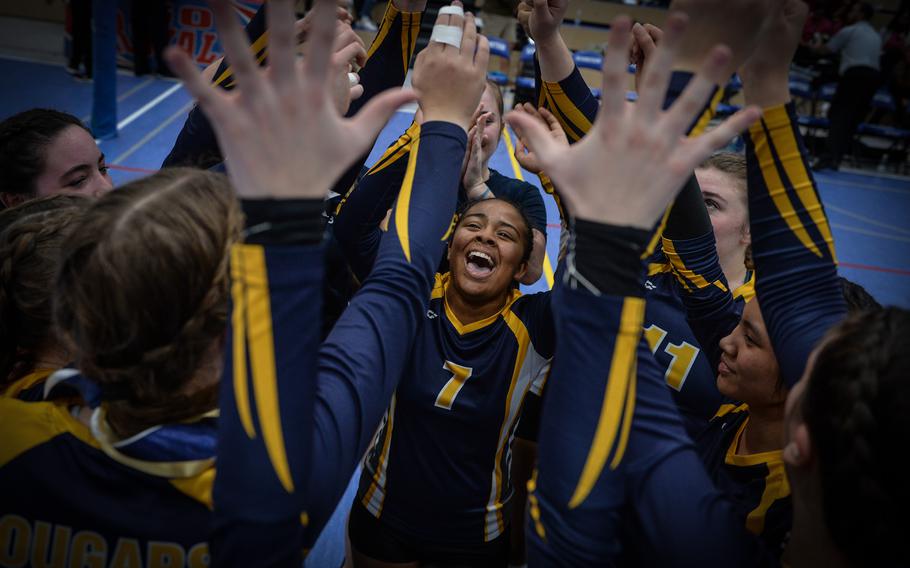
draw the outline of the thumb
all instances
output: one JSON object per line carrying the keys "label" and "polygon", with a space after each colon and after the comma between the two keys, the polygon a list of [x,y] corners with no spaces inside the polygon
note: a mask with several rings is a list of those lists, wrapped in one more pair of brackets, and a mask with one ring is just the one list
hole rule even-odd
{"label": "thumb", "polygon": [[524,113],[512,111],[506,115],[505,120],[515,131],[519,138],[538,158],[545,169],[550,169],[546,166],[552,163],[558,150],[559,146],[554,142],[547,129],[540,121]]}
{"label": "thumb", "polygon": [[540,18],[545,18],[548,20],[550,19],[549,6],[547,0],[533,0],[533,10],[536,15]]}

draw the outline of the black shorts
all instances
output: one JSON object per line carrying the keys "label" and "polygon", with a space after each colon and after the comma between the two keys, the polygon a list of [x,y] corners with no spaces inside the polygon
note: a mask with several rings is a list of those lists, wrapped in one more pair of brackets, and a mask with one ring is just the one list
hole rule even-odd
{"label": "black shorts", "polygon": [[400,532],[373,516],[359,501],[355,499],[349,519],[348,530],[352,548],[364,555],[380,561],[389,562],[419,562],[423,565],[441,568],[502,568],[508,565],[510,531],[507,525],[503,533],[493,541],[474,545],[445,545],[423,542]]}

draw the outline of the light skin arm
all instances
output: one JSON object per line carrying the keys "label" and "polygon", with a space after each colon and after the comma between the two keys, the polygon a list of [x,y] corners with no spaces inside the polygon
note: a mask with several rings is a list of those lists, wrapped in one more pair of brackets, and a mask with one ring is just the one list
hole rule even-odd
{"label": "light skin arm", "polygon": [[523,0],[518,8],[518,18],[530,37],[535,41],[542,80],[549,82],[558,82],[568,77],[572,72],[575,66],[571,53],[559,32],[559,28],[568,6],[568,0]]}

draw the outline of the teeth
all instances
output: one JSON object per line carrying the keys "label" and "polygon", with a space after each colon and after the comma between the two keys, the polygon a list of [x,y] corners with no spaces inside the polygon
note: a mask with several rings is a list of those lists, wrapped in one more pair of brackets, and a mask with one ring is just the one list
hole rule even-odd
{"label": "teeth", "polygon": [[490,256],[485,253],[478,251],[472,251],[469,256],[475,256],[484,259],[492,264],[492,259]]}

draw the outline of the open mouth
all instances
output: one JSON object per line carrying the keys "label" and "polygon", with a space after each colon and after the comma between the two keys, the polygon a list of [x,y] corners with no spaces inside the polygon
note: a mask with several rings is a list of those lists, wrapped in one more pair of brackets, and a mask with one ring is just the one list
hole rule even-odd
{"label": "open mouth", "polygon": [[484,279],[490,276],[496,269],[495,263],[489,254],[479,251],[469,251],[465,257],[465,263],[468,274],[474,278],[480,279]]}

